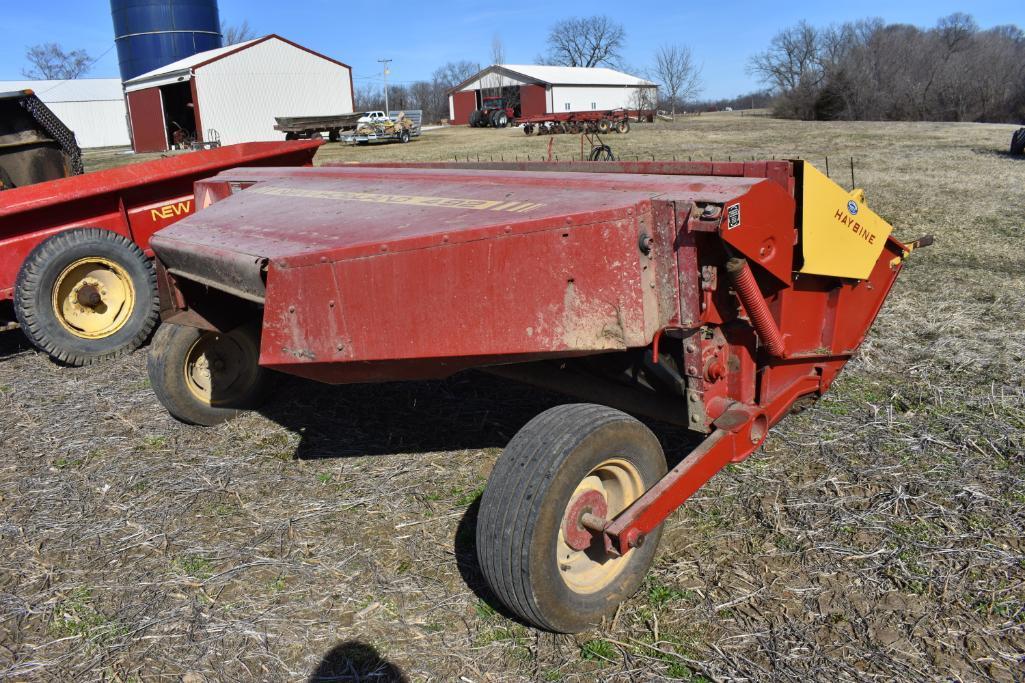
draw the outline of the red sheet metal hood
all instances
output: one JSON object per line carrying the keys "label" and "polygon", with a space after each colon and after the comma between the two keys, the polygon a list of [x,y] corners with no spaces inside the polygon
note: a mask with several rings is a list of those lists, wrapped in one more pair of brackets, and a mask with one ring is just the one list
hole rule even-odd
{"label": "red sheet metal hood", "polygon": [[721,204],[747,193],[754,185],[769,182],[762,178],[690,177],[620,174],[432,170],[428,169],[376,169],[339,167],[299,169],[249,169],[229,172],[205,182],[211,186],[232,184],[250,186],[159,233],[152,242],[159,256],[182,249],[232,252],[273,260],[287,258],[294,267],[307,262],[364,256],[387,250],[418,249],[438,244],[484,238],[499,234],[550,228],[555,220],[570,223],[605,219],[609,213],[631,211],[648,200],[676,198]]}

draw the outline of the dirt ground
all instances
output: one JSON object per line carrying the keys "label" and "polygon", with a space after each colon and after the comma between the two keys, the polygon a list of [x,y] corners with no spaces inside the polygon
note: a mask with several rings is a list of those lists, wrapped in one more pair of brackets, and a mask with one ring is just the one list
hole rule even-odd
{"label": "dirt ground", "polygon": [[[1025,681],[1025,160],[1006,156],[1012,126],[960,124],[799,123],[733,114],[644,126],[607,140],[620,157],[719,158],[803,156],[849,180],[849,157],[874,209],[894,223],[899,238],[935,234],[937,245],[915,253],[858,357],[818,406],[781,422],[758,454],[718,475],[670,519],[647,584],[608,623],[575,637],[542,633],[508,619],[482,586],[473,544],[477,498],[504,443],[534,414],[565,399],[470,372],[442,382],[330,388],[289,379],[267,410],[209,430],[181,425],[164,413],[147,385],[146,352],[86,370],[60,367],[28,347],[18,331],[0,334],[0,677],[14,681],[638,681],[671,680],[802,681],[890,680]],[[513,130],[433,130],[409,145],[323,147],[318,160],[540,157],[548,142]],[[679,458],[689,442],[683,433],[654,425],[668,453]],[[137,158],[107,152],[86,155],[92,169]],[[561,135],[552,150],[563,159],[579,152],[579,138]]]}

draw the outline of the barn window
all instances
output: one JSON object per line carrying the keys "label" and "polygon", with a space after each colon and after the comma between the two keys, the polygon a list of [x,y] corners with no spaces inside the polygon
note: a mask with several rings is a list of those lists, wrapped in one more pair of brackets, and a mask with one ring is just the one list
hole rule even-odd
{"label": "barn window", "polygon": [[565,102],[565,109],[566,111],[570,111],[571,107],[571,105],[568,101],[566,104]]}
{"label": "barn window", "polygon": [[591,108],[592,110],[596,110],[597,109],[596,102],[592,102],[591,104]]}

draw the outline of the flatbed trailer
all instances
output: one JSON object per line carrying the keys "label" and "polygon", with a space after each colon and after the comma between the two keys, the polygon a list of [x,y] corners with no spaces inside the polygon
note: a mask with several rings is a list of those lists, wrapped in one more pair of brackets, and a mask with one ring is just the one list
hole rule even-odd
{"label": "flatbed trailer", "polygon": [[0,192],[0,330],[20,327],[33,344],[61,362],[74,365],[88,364],[133,350],[147,339],[157,321],[157,297],[150,239],[155,232],[195,212],[194,183],[234,167],[311,165],[321,141],[248,143],[189,153],[31,185]]}
{"label": "flatbed trailer", "polygon": [[654,121],[655,114],[654,110],[643,110],[616,109],[610,110],[555,113],[525,116],[516,120],[516,124],[520,125],[526,135],[536,134],[581,133],[601,133],[616,132],[624,134],[630,132],[630,121],[645,121],[650,123]]}
{"label": "flatbed trailer", "polygon": [[341,139],[342,133],[356,128],[359,118],[363,115],[362,111],[357,113],[323,116],[274,117],[276,122],[274,129],[285,133],[285,140],[311,139],[319,135],[326,135],[330,141],[335,142]]}
{"label": "flatbed trailer", "polygon": [[[905,245],[891,236],[892,227],[866,205],[863,191],[846,192],[805,161],[766,161],[739,163],[374,164],[303,169],[239,169],[196,184],[197,201],[209,207],[154,236],[164,324],[154,339],[149,358],[150,385],[172,416],[196,424],[214,424],[261,404],[277,371],[332,384],[439,378],[472,368],[569,394],[588,402],[556,406],[530,421],[510,441],[490,476],[479,506],[476,542],[480,567],[493,593],[519,618],[552,631],[580,631],[607,615],[639,587],[654,556],[666,517],[725,465],[746,459],[766,441],[772,425],[821,396],[856,352],[912,250],[928,239]],[[671,470],[655,435],[628,412],[684,426],[704,440]]]}

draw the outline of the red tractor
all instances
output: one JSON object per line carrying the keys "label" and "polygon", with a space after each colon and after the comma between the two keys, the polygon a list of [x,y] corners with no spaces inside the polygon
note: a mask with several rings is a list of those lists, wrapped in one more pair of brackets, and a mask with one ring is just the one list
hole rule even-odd
{"label": "red tractor", "polygon": [[501,97],[483,97],[483,107],[470,113],[469,123],[470,127],[484,127],[505,128],[514,120],[514,108],[506,105],[505,100]]}

